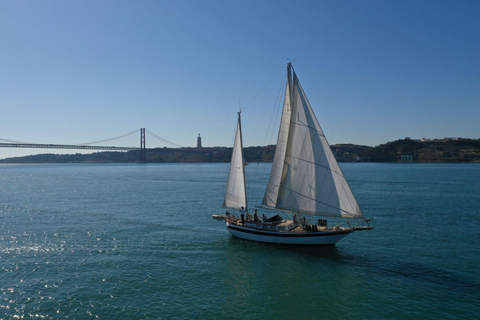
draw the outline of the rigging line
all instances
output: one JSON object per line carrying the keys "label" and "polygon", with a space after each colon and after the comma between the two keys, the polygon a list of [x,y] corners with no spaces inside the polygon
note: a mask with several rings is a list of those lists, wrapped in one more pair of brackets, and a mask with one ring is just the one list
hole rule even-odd
{"label": "rigging line", "polygon": [[[352,213],[345,210],[321,201],[319,201],[313,198],[299,193],[289,188],[284,188],[299,196],[306,198],[315,202],[318,203],[325,205],[328,207],[339,210],[339,211],[343,212],[348,215],[352,218],[355,219],[355,213]],[[330,215],[323,215],[325,216],[329,216]],[[318,215],[314,214],[312,214],[316,216]],[[337,217],[335,216],[330,216],[332,217]]]}
{"label": "rigging line", "polygon": [[268,87],[272,81],[277,77],[275,76],[273,77],[272,77],[262,89],[247,103],[243,109],[244,110],[261,94],[264,90],[264,89]]}
{"label": "rigging line", "polygon": [[146,128],[146,132],[153,136],[154,137],[164,142],[179,148],[183,148],[182,146],[167,140],[159,136],[147,129]]}
{"label": "rigging line", "polygon": [[283,113],[283,104],[279,103],[281,102],[281,95],[283,91],[283,86],[284,78],[286,78],[286,68],[284,73],[282,77],[280,86],[275,103],[271,118],[267,129],[267,133],[264,140],[264,146],[266,143],[271,129],[270,139],[270,143],[274,141],[274,136],[275,130],[271,130],[272,126],[273,123],[277,123],[279,113],[281,116]]}
{"label": "rigging line", "polygon": [[295,122],[292,121],[291,123],[307,128],[316,132],[317,132],[318,135],[322,137],[326,138],[324,133],[319,131],[315,128],[308,125],[302,122],[295,121]]}
{"label": "rigging line", "polygon": [[290,158],[305,162],[311,164],[312,164],[318,167],[321,167],[337,174],[345,179],[346,179],[342,172],[337,172],[339,171],[334,170],[331,168],[314,162],[309,160],[304,159],[287,154],[285,154],[285,157],[290,157]]}
{"label": "rigging line", "polygon": [[[267,145],[267,139],[271,145],[274,140],[275,131],[273,128],[273,124],[278,122],[279,113],[281,119],[283,112],[283,105],[281,102],[281,98],[284,86],[285,79],[286,77],[286,73],[287,69],[285,67],[283,74],[281,78],[280,84],[272,113],[267,129],[265,136],[263,145]],[[260,173],[258,171],[259,163],[255,172],[254,178],[254,182],[257,182],[258,177]],[[266,167],[267,166],[263,166],[263,170],[261,172],[262,175],[265,175]],[[259,201],[263,202],[263,196],[260,200],[260,198],[255,199],[257,200],[255,204],[257,205]],[[275,150],[274,153],[275,156]]]}
{"label": "rigging line", "polygon": [[259,205],[261,206],[257,206],[255,207],[260,208],[268,210],[277,211],[281,212],[281,214],[286,213],[294,213],[293,211],[289,210],[278,209],[274,207],[263,205]]}
{"label": "rigging line", "polygon": [[136,130],[134,131],[129,133],[116,137],[99,141],[91,142],[87,143],[83,143],[77,144],[75,145],[88,145],[100,143],[111,141],[113,140],[122,138],[133,134],[138,132],[138,130]]}

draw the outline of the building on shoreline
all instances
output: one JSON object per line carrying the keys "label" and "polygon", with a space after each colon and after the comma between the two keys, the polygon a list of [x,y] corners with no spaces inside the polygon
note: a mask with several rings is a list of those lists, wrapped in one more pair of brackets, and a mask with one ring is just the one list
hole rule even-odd
{"label": "building on shoreline", "polygon": [[202,143],[200,133],[198,134],[197,143],[197,148],[202,148]]}

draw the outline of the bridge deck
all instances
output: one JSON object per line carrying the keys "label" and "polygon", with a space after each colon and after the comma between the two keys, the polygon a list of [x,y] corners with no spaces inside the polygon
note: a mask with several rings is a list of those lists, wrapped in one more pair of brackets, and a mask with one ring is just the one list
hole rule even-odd
{"label": "bridge deck", "polygon": [[102,150],[112,150],[121,151],[142,150],[138,147],[125,147],[105,146],[101,146],[79,145],[70,145],[48,144],[39,144],[17,143],[0,143],[0,147],[19,148],[39,148],[62,149],[79,149]]}

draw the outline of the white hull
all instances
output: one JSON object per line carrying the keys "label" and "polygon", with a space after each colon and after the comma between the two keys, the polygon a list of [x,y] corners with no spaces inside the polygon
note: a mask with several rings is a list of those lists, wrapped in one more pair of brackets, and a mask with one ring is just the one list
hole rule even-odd
{"label": "white hull", "polygon": [[335,245],[340,240],[355,230],[352,228],[344,229],[344,230],[324,232],[325,231],[313,232],[296,232],[286,231],[282,232],[276,231],[269,231],[229,224],[227,221],[226,226],[227,230],[234,236],[246,240],[278,244],[297,245]]}

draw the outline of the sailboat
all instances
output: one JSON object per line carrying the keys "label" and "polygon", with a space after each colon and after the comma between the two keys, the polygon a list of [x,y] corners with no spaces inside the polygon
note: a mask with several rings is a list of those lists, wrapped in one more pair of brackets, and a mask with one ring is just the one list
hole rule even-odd
{"label": "sailboat", "polygon": [[[215,215],[224,219],[226,228],[233,236],[248,240],[271,243],[297,245],[333,245],[352,232],[373,229],[365,218],[333,154],[296,75],[291,63],[288,63],[284,102],[276,149],[269,179],[261,207],[278,211],[275,216],[268,218],[264,215],[260,219],[256,209],[253,218],[248,212],[245,176],[245,161],[243,155],[243,146],[241,126],[241,116],[239,111],[236,133],[223,205],[222,207],[240,211],[240,216],[227,211],[225,216]],[[347,226],[329,226],[327,217],[346,219]],[[310,223],[306,216],[321,216],[317,223]],[[358,224],[352,227],[348,222],[352,220],[365,221],[367,225]],[[291,215],[292,219],[283,219],[285,215]]]}

